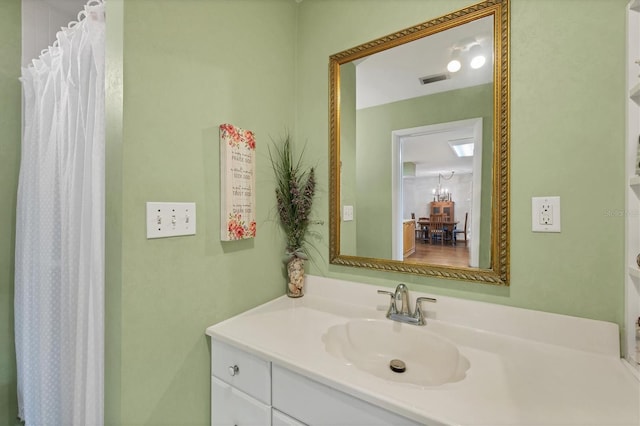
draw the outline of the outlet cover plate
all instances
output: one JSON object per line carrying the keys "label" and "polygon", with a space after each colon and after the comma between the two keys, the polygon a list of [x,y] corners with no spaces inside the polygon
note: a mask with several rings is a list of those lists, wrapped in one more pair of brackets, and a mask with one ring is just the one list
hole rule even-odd
{"label": "outlet cover plate", "polygon": [[556,233],[561,232],[560,197],[559,196],[548,196],[544,197],[532,197],[532,232],[551,232]]}
{"label": "outlet cover plate", "polygon": [[147,239],[170,237],[188,235],[195,235],[196,231],[196,207],[195,203],[189,202],[185,203],[163,202],[146,202],[147,231]]}

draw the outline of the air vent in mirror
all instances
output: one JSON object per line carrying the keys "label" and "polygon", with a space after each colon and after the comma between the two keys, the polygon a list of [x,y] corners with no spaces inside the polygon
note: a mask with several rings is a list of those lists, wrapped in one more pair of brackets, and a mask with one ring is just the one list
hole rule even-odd
{"label": "air vent in mirror", "polygon": [[424,85],[432,83],[439,81],[445,80],[449,78],[448,74],[434,74],[436,75],[432,75],[419,78],[421,84]]}

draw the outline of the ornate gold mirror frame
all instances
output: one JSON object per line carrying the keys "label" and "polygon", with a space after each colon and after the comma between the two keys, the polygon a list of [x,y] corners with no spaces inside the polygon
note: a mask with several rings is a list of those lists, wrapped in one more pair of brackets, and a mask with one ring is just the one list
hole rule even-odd
{"label": "ornate gold mirror frame", "polygon": [[[441,278],[470,281],[501,285],[509,285],[509,202],[510,186],[509,182],[510,94],[509,67],[509,0],[488,0],[451,13],[329,56],[330,94],[330,264],[367,268],[377,270],[423,275]],[[341,166],[340,147],[340,66],[355,60],[479,19],[493,15],[494,34],[493,125],[493,143],[490,246],[491,260],[489,268],[453,267],[441,265],[419,264],[394,260],[362,257],[340,253]]]}

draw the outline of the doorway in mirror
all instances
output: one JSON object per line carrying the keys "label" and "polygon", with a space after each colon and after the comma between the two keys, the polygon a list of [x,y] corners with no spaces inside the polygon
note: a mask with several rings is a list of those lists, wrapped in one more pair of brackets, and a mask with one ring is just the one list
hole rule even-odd
{"label": "doorway in mirror", "polygon": [[[483,118],[474,118],[393,131],[393,160],[394,177],[392,194],[395,198],[392,202],[394,209],[394,250],[395,259],[411,262],[468,267],[479,267],[479,238],[482,189]],[[410,257],[395,247],[402,247],[402,223],[408,219],[412,213],[424,219],[416,221],[416,229],[423,230],[422,234],[429,234],[428,218],[436,214],[448,213],[446,226],[450,236],[445,247],[435,254],[433,247],[423,247],[422,241],[416,241],[416,252]],[[455,247],[451,244],[453,232],[464,225],[466,216],[470,219],[467,227],[468,245]],[[466,151],[459,149],[466,145]]]}

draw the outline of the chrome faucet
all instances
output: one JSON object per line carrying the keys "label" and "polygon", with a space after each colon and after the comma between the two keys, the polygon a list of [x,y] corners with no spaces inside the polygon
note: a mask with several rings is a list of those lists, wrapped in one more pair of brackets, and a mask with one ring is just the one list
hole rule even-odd
{"label": "chrome faucet", "polygon": [[401,283],[396,287],[395,296],[396,304],[399,299],[402,304],[402,308],[398,310],[398,313],[402,315],[409,315],[409,293],[408,288],[405,284]]}
{"label": "chrome faucet", "polygon": [[[383,290],[378,290],[378,294],[385,294],[389,295],[391,299],[389,308],[387,312],[386,317],[392,320],[415,325],[426,325],[426,320],[421,307],[421,303],[425,301],[434,303],[438,300],[428,297],[418,297],[416,300],[416,305],[413,313],[410,312],[409,305],[409,293],[408,288],[404,283],[399,283],[394,292]],[[398,310],[398,302],[401,302],[401,308]]]}

